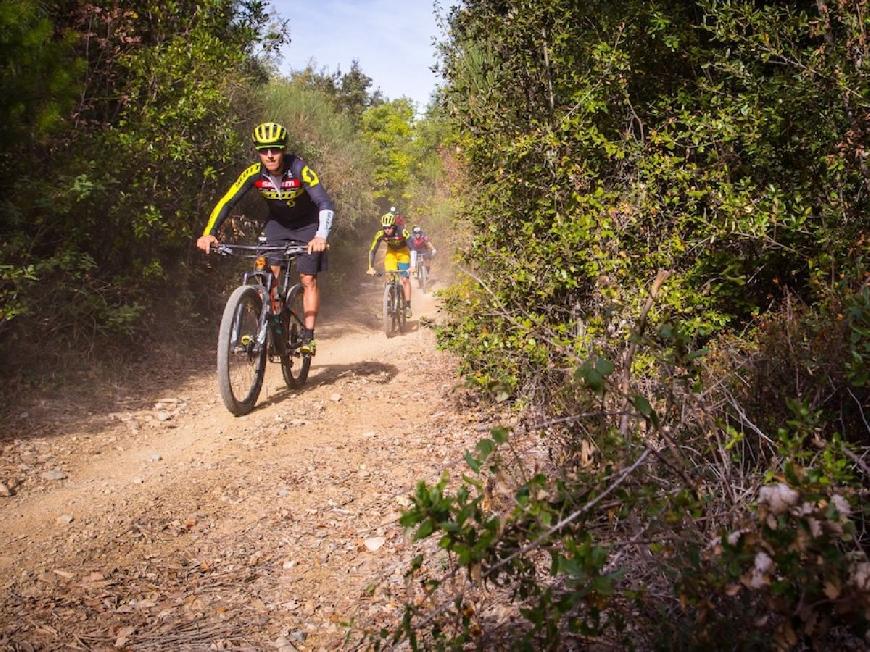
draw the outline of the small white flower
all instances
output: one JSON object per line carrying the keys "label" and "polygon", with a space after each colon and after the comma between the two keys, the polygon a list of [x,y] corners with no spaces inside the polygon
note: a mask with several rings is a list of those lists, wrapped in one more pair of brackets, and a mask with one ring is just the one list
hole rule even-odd
{"label": "small white flower", "polygon": [[742,580],[744,584],[750,588],[757,589],[769,584],[768,574],[773,568],[773,561],[765,552],[758,552],[756,555],[753,568],[748,575],[748,577],[744,575]]}
{"label": "small white flower", "polygon": [[831,498],[831,502],[834,506],[837,511],[841,516],[845,518],[849,516],[850,512],[850,506],[847,500],[842,496],[835,493]]}
{"label": "small white flower", "polygon": [[774,485],[766,485],[759,490],[759,497],[758,502],[767,505],[773,514],[780,514],[785,512],[799,501],[799,493],[784,483],[778,483]]}
{"label": "small white flower", "polygon": [[765,574],[769,572],[773,565],[773,561],[769,555],[762,551],[757,553],[754,562],[754,571],[761,574]]}
{"label": "small white flower", "polygon": [[850,582],[859,589],[863,591],[870,591],[870,563],[866,562],[860,562],[853,567],[853,574]]}

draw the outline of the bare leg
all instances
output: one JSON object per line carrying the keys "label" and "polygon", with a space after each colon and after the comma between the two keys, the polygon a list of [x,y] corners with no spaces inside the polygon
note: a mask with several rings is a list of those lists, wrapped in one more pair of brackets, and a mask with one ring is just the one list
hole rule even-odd
{"label": "bare leg", "polygon": [[411,286],[410,279],[406,276],[402,276],[401,280],[403,288],[403,292],[406,302],[410,303],[411,299]]}
{"label": "bare leg", "polygon": [[316,318],[319,311],[320,302],[319,293],[319,289],[317,285],[317,277],[313,275],[300,274],[300,280],[303,287],[303,298],[304,328],[312,330],[315,328]]}

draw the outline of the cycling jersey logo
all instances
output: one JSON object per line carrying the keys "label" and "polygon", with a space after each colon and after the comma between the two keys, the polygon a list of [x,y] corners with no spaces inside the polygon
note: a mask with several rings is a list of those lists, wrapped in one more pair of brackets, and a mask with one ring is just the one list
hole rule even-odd
{"label": "cycling jersey logo", "polygon": [[275,191],[267,190],[260,190],[261,194],[264,198],[274,200],[293,200],[302,194],[305,191],[301,190]]}
{"label": "cycling jersey logo", "polygon": [[316,173],[312,170],[306,165],[301,169],[302,178],[308,186],[312,187],[319,184],[319,179]]}

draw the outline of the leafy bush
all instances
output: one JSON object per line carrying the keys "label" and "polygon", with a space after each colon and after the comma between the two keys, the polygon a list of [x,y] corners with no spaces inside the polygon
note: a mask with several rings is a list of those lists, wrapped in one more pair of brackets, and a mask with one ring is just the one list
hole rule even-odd
{"label": "leafy bush", "polygon": [[509,3],[477,2],[453,13],[444,66],[451,83],[446,90],[447,107],[465,134],[464,149],[467,168],[477,195],[467,204],[473,239],[464,259],[480,281],[481,302],[493,309],[471,313],[456,329],[482,332],[488,347],[475,338],[454,343],[470,364],[490,365],[493,355],[512,358],[520,341],[550,349],[533,352],[511,390],[550,364],[562,365],[548,339],[570,352],[605,331],[625,337],[639,309],[638,295],[661,268],[672,272],[660,304],[650,317],[656,322],[678,319],[686,336],[701,342],[722,331],[739,330],[790,291],[810,303],[832,282],[861,279],[860,217],[867,209],[860,141],[864,128],[854,112],[862,98],[860,64],[846,44],[861,38],[856,14],[844,5],[827,12],[825,30],[808,9],[787,6],[708,2],[682,8],[669,3],[588,4],[581,7],[553,0],[522,9]]}
{"label": "leafy bush", "polygon": [[[420,646],[453,649],[470,644],[486,648],[551,649],[603,642],[624,647],[683,649],[750,647],[784,650],[798,644],[858,650],[870,616],[870,566],[862,542],[866,511],[859,473],[867,471],[838,437],[821,449],[812,441],[818,417],[795,402],[793,418],[772,439],[760,431],[751,446],[739,446],[728,428],[703,428],[704,422],[685,423],[676,417],[698,399],[692,396],[668,413],[635,395],[630,428],[621,435],[614,403],[611,366],[598,359],[578,370],[578,376],[605,401],[597,415],[583,415],[580,433],[565,430],[566,419],[554,418],[547,423],[549,461],[523,453],[527,436],[496,429],[465,456],[469,471],[457,485],[446,476],[433,485],[420,483],[401,522],[413,530],[413,539],[436,538],[447,559],[419,556],[408,572],[417,597],[407,603],[404,623],[391,633],[393,643],[405,637]],[[582,456],[579,443],[592,440],[593,459]],[[763,465],[752,453],[760,446],[770,447]],[[514,605],[507,613],[491,608],[492,603]],[[568,446],[553,441],[560,430]]]}
{"label": "leafy bush", "polygon": [[606,645],[668,649],[819,647],[860,649],[869,623],[863,480],[867,476],[866,287],[862,215],[866,215],[867,63],[858,53],[866,31],[863,3],[669,2],[500,2],[477,0],[452,10],[443,56],[445,108],[457,127],[472,195],[465,204],[471,241],[462,254],[467,276],[445,295],[452,321],[438,333],[443,344],[457,352],[469,383],[498,401],[510,398],[523,419],[513,438],[485,439],[466,460],[474,473],[450,490],[447,481],[419,488],[404,522],[420,537],[437,536],[449,563],[447,574],[437,571],[439,558],[420,558],[411,570],[421,586],[393,640],[454,649],[464,646],[545,649]]}
{"label": "leafy bush", "polygon": [[[14,106],[0,107],[14,124],[19,112],[36,120],[28,129],[6,130],[2,170],[3,209],[0,296],[3,329],[10,338],[16,330],[37,332],[49,322],[58,325],[45,332],[58,344],[87,341],[102,333],[113,337],[142,328],[138,321],[149,314],[150,296],[170,282],[177,288],[188,281],[185,260],[193,234],[200,228],[220,170],[238,156],[242,143],[238,136],[239,114],[250,110],[250,89],[264,77],[258,46],[270,47],[283,36],[266,32],[268,21],[262,3],[245,0],[163,4],[144,0],[132,3],[96,3],[75,5],[4,3],[0,18],[10,25],[3,48],[16,47],[19,52],[9,83],[22,87]],[[36,170],[51,181],[37,186],[20,183],[22,169]],[[29,93],[25,84],[40,79],[40,93]],[[34,338],[24,338],[14,350],[24,355],[22,345]]]}

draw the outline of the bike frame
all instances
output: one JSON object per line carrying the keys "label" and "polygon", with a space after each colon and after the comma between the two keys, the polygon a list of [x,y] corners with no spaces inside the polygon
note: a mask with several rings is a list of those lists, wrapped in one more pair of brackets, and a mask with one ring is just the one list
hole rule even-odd
{"label": "bike frame", "polygon": [[378,276],[390,277],[385,280],[385,284],[394,286],[397,291],[402,291],[402,273],[408,273],[407,270],[392,270],[383,272]]}
{"label": "bike frame", "polygon": [[[261,242],[257,245],[218,244],[215,251],[222,255],[241,255],[247,258],[257,258],[272,253],[282,253],[287,257],[281,261],[282,274],[281,285],[276,295],[282,310],[287,296],[296,283],[291,283],[290,274],[295,257],[307,251],[307,246],[303,243],[293,244],[286,246],[268,246]],[[259,288],[263,296],[261,312],[258,323],[257,345],[256,351],[265,346],[268,336],[269,316],[276,313],[272,308],[271,295],[276,279],[267,259],[264,268],[244,272],[243,276],[242,285],[251,285]],[[233,332],[232,339],[233,343],[237,344],[238,332]]]}
{"label": "bike frame", "polygon": [[392,270],[381,272],[376,275],[386,277],[384,284],[385,291],[388,291],[390,297],[388,308],[385,304],[385,319],[389,316],[392,323],[392,327],[387,325],[385,320],[385,333],[389,338],[394,330],[400,332],[404,330],[405,325],[404,306],[405,302],[402,281],[402,274],[404,270]]}
{"label": "bike frame", "polygon": [[[233,290],[225,306],[219,331],[217,351],[217,371],[219,388],[225,407],[236,416],[247,414],[253,409],[264,382],[266,362],[280,362],[285,382],[290,389],[298,389],[305,383],[311,363],[311,353],[301,353],[302,311],[302,289],[300,283],[292,283],[291,274],[294,259],[307,251],[307,243],[292,244],[288,246],[266,246],[262,237],[259,244],[254,246],[217,244],[214,248],[215,253],[256,259],[256,269],[244,271],[242,283]],[[278,266],[285,273],[279,292],[276,287],[277,280],[267,259],[269,253],[280,260]],[[255,305],[259,301],[259,315]]]}

